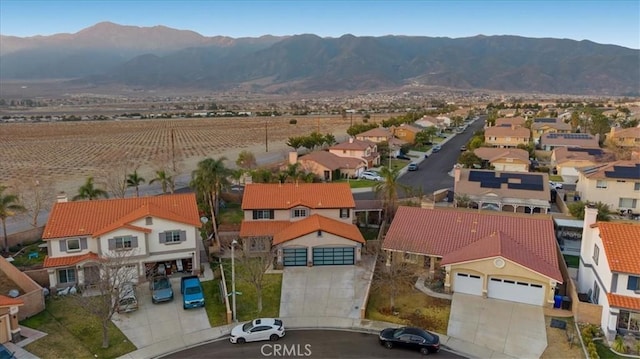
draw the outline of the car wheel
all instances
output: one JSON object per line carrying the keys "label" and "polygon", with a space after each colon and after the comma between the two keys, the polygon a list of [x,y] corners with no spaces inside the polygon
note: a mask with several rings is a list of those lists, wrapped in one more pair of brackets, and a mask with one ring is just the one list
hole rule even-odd
{"label": "car wheel", "polygon": [[421,348],[420,351],[421,354],[424,355],[429,355],[430,353],[429,349],[427,348]]}
{"label": "car wheel", "polygon": [[275,341],[279,340],[280,337],[276,334],[272,334],[270,337],[270,341]]}
{"label": "car wheel", "polygon": [[390,349],[394,348],[393,347],[393,343],[387,341],[387,342],[384,343],[385,348]]}
{"label": "car wheel", "polygon": [[246,342],[247,341],[243,338],[239,338],[236,340],[237,344],[245,344]]}

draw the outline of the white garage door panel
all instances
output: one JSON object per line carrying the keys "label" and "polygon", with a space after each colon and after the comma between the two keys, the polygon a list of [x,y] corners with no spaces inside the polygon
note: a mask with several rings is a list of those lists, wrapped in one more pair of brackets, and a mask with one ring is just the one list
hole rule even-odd
{"label": "white garage door panel", "polygon": [[464,273],[456,273],[454,281],[453,290],[454,292],[470,294],[475,295],[482,295],[482,278],[477,275],[468,274]]}
{"label": "white garage door panel", "polygon": [[512,301],[526,304],[539,305],[543,305],[544,301],[544,289],[542,285],[531,283],[498,278],[490,278],[488,285],[488,297],[491,298]]}

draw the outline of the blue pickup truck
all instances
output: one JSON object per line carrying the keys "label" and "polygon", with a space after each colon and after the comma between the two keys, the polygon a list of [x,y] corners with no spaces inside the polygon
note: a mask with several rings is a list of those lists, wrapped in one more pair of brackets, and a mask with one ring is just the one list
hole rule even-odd
{"label": "blue pickup truck", "polygon": [[186,276],[181,278],[181,292],[183,299],[183,308],[185,309],[201,307],[204,307],[205,303],[202,286],[198,277],[196,276]]}

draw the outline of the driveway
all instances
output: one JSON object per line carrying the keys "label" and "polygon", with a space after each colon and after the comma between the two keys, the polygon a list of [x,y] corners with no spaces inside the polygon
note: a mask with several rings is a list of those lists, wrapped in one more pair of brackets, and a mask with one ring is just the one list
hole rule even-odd
{"label": "driveway", "polygon": [[286,267],[283,272],[280,311],[280,317],[323,317],[360,318],[360,310],[373,268],[374,262],[373,256],[362,256],[362,261],[357,265],[334,266],[296,267]]}
{"label": "driveway", "polygon": [[139,309],[131,313],[115,314],[112,319],[114,323],[129,339],[138,349],[151,345],[158,342],[201,330],[211,328],[204,308],[183,310],[180,291],[180,278],[171,278],[172,285],[174,292],[174,300],[171,302],[152,304],[148,282],[142,283],[137,287]]}
{"label": "driveway", "polygon": [[472,295],[454,293],[452,302],[447,334],[452,337],[462,339],[517,358],[539,358],[547,346],[546,330],[544,316],[542,307],[494,299],[487,299]]}

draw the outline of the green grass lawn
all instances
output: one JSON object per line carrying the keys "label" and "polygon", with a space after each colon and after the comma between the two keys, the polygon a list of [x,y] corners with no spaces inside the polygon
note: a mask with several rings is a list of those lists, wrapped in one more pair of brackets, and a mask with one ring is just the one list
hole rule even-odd
{"label": "green grass lawn", "polygon": [[[17,267],[27,267],[42,264],[46,255],[46,251],[40,251],[39,245],[44,242],[40,241],[29,245],[25,248],[21,248],[21,251],[19,255],[13,257],[14,261],[11,263]],[[37,257],[33,258],[29,258],[29,253],[37,253]]]}
{"label": "green grass lawn", "polygon": [[365,239],[366,240],[373,240],[377,239],[379,233],[379,229],[377,228],[359,228],[360,231]]}
{"label": "green grass lawn", "polygon": [[624,359],[625,357],[616,354],[610,350],[609,351],[609,347],[605,345],[602,341],[593,341],[596,345],[597,352],[598,354],[601,359]]}
{"label": "green grass lawn", "polygon": [[231,224],[240,224],[244,217],[244,213],[241,208],[241,204],[237,203],[226,203],[225,208],[220,208],[220,223]]}
{"label": "green grass lawn", "polygon": [[225,325],[227,324],[226,307],[220,291],[220,276],[216,275],[214,280],[202,282],[203,290],[205,298],[205,309],[211,326],[214,327]]}
{"label": "green grass lawn", "polygon": [[352,188],[367,188],[372,187],[378,182],[369,180],[361,179],[351,179],[347,180],[345,179],[342,179],[333,181],[335,183],[349,183],[351,189]]}
{"label": "green grass lawn", "polygon": [[549,180],[555,182],[562,182],[564,181],[562,177],[563,176],[557,175],[549,175]]}
{"label": "green grass lawn", "polygon": [[110,323],[109,329],[110,347],[105,349],[102,348],[102,330],[99,321],[82,308],[72,297],[61,297],[63,298],[47,299],[45,311],[23,321],[19,324],[47,333],[48,335],[26,346],[26,350],[41,358],[116,358],[137,349],[114,324]]}
{"label": "green grass lawn", "polygon": [[580,267],[579,266],[580,257],[578,256],[567,255],[563,255],[565,261],[567,265],[567,267],[576,268]]}

